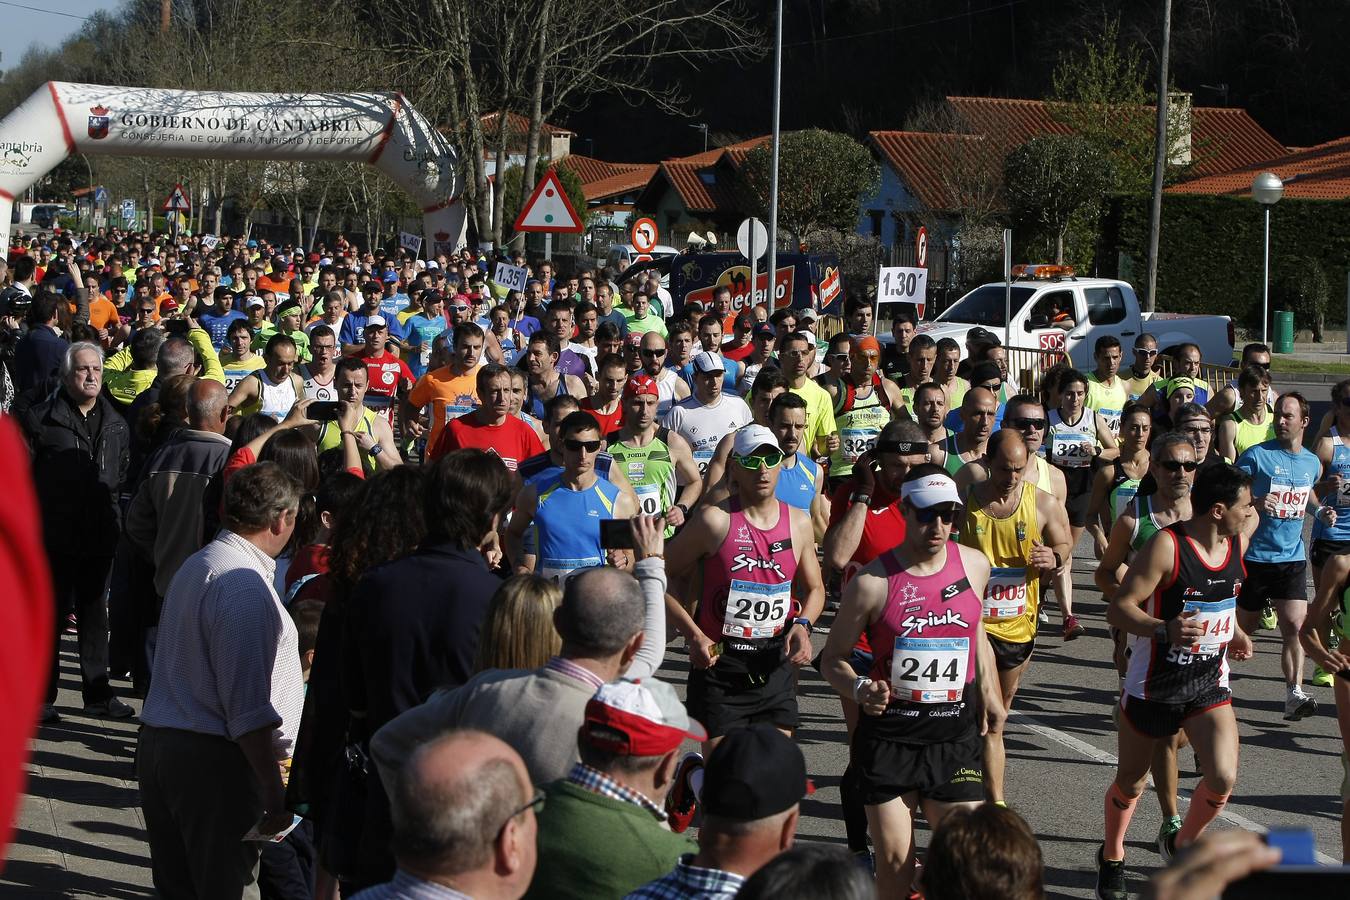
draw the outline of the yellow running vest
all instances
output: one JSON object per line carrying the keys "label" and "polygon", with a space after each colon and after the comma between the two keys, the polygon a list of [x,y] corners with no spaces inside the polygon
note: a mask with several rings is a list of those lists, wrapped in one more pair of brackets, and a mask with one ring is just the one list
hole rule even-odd
{"label": "yellow running vest", "polygon": [[1009,643],[1025,643],[1035,638],[1038,612],[1040,570],[1027,563],[1034,543],[1042,540],[1036,508],[1036,486],[1024,479],[1017,508],[1009,517],[1000,519],[973,505],[973,498],[968,496],[960,531],[960,543],[982,552],[991,563],[991,576],[983,601],[985,629],[991,636]]}

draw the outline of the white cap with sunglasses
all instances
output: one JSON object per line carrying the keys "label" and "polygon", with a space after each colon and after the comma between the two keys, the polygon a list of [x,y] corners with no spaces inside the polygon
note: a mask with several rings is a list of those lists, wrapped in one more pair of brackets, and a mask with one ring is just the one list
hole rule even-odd
{"label": "white cap with sunglasses", "polygon": [[756,424],[751,424],[742,427],[736,431],[732,451],[735,456],[750,456],[762,447],[781,453],[781,448],[774,434],[766,427]]}
{"label": "white cap with sunglasses", "polygon": [[949,503],[960,507],[962,503],[956,484],[953,479],[944,474],[934,474],[905,482],[901,490],[901,499],[917,509],[926,509],[940,504]]}

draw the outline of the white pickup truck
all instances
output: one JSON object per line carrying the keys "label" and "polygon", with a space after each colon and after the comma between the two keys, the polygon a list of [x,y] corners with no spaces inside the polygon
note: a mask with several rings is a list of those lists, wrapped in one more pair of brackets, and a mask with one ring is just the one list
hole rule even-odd
{"label": "white pickup truck", "polygon": [[[959,342],[964,357],[966,332],[982,326],[1014,348],[1066,351],[1075,367],[1087,372],[1095,367],[1093,348],[1097,339],[1108,334],[1119,338],[1123,351],[1122,367],[1132,362],[1131,345],[1141,331],[1155,336],[1159,350],[1165,352],[1187,341],[1199,345],[1204,362],[1222,365],[1232,364],[1235,331],[1229,316],[1142,313],[1134,289],[1126,282],[1108,279],[1077,277],[1058,267],[1054,276],[1038,275],[1034,270],[1051,268],[1026,266],[1027,275],[1015,275],[1011,287],[1011,330],[1005,337],[1005,282],[985,284],[969,292],[929,322],[919,324],[918,331],[936,340],[948,336]],[[892,336],[885,332],[881,339],[889,342]]]}

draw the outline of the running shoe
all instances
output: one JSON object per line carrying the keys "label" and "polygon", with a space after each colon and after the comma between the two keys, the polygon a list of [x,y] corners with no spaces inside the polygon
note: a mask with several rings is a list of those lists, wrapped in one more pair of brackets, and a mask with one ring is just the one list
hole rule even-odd
{"label": "running shoe", "polygon": [[1275,630],[1277,627],[1277,618],[1275,610],[1270,605],[1263,608],[1259,623],[1259,628],[1266,630]]}
{"label": "running shoe", "polygon": [[1161,825],[1157,838],[1157,849],[1165,863],[1170,863],[1176,852],[1176,836],[1182,826],[1182,817],[1178,815],[1166,818]]}
{"label": "running shoe", "polygon": [[1038,610],[1038,624],[1042,626],[1048,626],[1052,625],[1050,617],[1043,606]]}
{"label": "running shoe", "polygon": [[1098,900],[1128,900],[1129,896],[1126,878],[1124,861],[1110,861],[1104,859],[1103,847],[1099,847],[1097,858],[1098,875],[1095,894]]}
{"label": "running shoe", "polygon": [[123,719],[132,717],[136,714],[133,708],[116,697],[111,697],[105,701],[85,705],[82,712],[86,715]]}
{"label": "running shoe", "polygon": [[1319,666],[1314,669],[1310,682],[1313,686],[1329,687],[1333,685],[1333,676]]}
{"label": "running shoe", "polygon": [[1085,633],[1085,629],[1074,615],[1070,615],[1065,618],[1063,626],[1063,641],[1070,641],[1075,639]]}
{"label": "running shoe", "polygon": [[689,752],[682,759],[675,774],[674,785],[666,797],[665,807],[671,831],[677,833],[686,831],[693,819],[697,806],[697,797],[689,780],[689,776],[704,765],[703,756],[697,752]]}
{"label": "running shoe", "polygon": [[1316,713],[1317,707],[1316,700],[1298,687],[1290,690],[1286,700],[1283,718],[1287,721],[1299,721]]}

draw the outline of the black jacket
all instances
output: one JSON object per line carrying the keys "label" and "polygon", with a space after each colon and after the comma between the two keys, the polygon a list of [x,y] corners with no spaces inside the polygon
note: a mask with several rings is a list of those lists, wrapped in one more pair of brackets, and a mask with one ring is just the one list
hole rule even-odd
{"label": "black jacket", "polygon": [[128,425],[109,400],[101,394],[97,400],[102,421],[91,443],[63,389],[59,389],[25,411],[22,422],[32,454],[33,475],[43,522],[43,534],[49,555],[56,557],[81,557],[112,556],[121,528],[119,493],[128,473],[130,440]]}
{"label": "black jacket", "polygon": [[44,325],[34,327],[18,341],[15,351],[15,374],[16,388],[20,393],[53,381],[57,378],[63,358],[70,345],[67,340]]}

